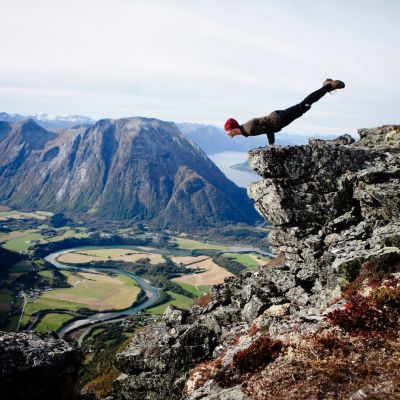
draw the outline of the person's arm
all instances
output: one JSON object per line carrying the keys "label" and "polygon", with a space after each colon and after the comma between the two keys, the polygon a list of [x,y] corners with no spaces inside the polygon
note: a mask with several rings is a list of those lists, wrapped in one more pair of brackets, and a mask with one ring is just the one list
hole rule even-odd
{"label": "person's arm", "polygon": [[270,145],[273,145],[275,141],[275,137],[273,129],[269,126],[265,124],[261,124],[263,125],[257,125],[253,126],[250,132],[250,135],[247,134],[241,126],[241,129],[242,135],[246,137],[251,136],[256,136],[264,134],[266,134]]}

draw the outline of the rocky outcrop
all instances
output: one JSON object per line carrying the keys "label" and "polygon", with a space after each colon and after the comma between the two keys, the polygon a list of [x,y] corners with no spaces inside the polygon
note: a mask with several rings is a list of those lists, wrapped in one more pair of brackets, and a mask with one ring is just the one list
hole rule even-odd
{"label": "rocky outcrop", "polygon": [[[79,394],[75,386],[78,370],[82,361],[82,357],[79,351],[73,348],[63,340],[60,340],[55,332],[44,332],[24,331],[16,333],[6,333],[0,331],[0,399],[5,400],[15,399],[22,400],[76,400],[80,399]],[[90,399],[95,400],[96,396]]]}
{"label": "rocky outcrop", "polygon": [[[250,166],[264,179],[249,186],[248,194],[255,202],[257,211],[277,228],[268,236],[273,252],[280,255],[280,261],[261,267],[256,271],[225,279],[224,283],[210,287],[209,303],[205,310],[194,305],[187,310],[168,307],[162,323],[148,327],[133,339],[127,350],[116,357],[115,365],[123,374],[115,383],[114,399],[216,399],[329,398],[330,393],[340,393],[348,398],[367,382],[366,365],[372,365],[375,382],[369,381],[367,393],[376,393],[374,387],[389,393],[395,391],[396,372],[388,372],[388,365],[396,365],[398,345],[396,340],[385,344],[386,354],[375,353],[362,332],[357,336],[331,323],[331,316],[348,309],[349,303],[345,298],[332,305],[340,296],[342,287],[355,279],[366,261],[378,261],[392,266],[400,261],[400,221],[399,217],[400,141],[397,126],[358,131],[362,139],[355,143],[347,134],[333,141],[310,139],[307,146],[258,148],[249,153]],[[367,307],[360,299],[360,303],[375,319],[386,312]],[[389,283],[382,287],[383,291],[398,284],[394,274]],[[382,326],[376,335],[383,335]]]}

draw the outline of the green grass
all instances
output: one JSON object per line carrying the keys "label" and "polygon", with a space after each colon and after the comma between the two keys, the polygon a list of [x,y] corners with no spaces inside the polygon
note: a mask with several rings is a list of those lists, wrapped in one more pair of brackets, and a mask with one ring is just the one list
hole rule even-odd
{"label": "green grass", "polygon": [[136,281],[128,276],[123,274],[120,274],[114,278],[117,279],[123,282],[125,282],[125,284],[131,286],[136,286],[137,288],[138,284],[137,281]]}
{"label": "green grass", "polygon": [[3,243],[3,247],[11,250],[20,251],[25,250],[32,246],[34,244],[32,243],[26,243],[24,242],[43,239],[43,235],[33,233],[28,235],[17,238],[10,240],[5,243]]}
{"label": "green grass", "polygon": [[105,330],[105,328],[95,328],[95,329],[91,331],[89,335],[87,335],[87,338],[95,335]]}
{"label": "green grass", "polygon": [[193,250],[196,249],[204,249],[223,250],[227,250],[227,247],[219,245],[213,245],[191,240],[180,240],[178,241],[172,241],[172,243],[177,243],[178,247],[181,249]]}
{"label": "green grass", "polygon": [[[60,293],[67,294],[72,294],[74,295],[87,297],[94,298],[100,298],[104,296],[107,292],[112,290],[99,291],[89,290],[81,290],[77,288],[73,287],[71,288],[63,288],[52,290],[51,293],[54,294]],[[98,283],[100,284],[111,285],[104,282]],[[111,284],[113,288],[116,286]]]}
{"label": "green grass", "polygon": [[46,211],[35,211],[36,214],[40,215],[49,216],[53,216],[54,214],[54,213]]}
{"label": "green grass", "polygon": [[12,273],[25,272],[29,272],[31,265],[26,261],[22,260],[13,266],[13,267],[8,271]]}
{"label": "green grass", "polygon": [[233,260],[238,262],[246,267],[251,270],[259,268],[259,264],[253,259],[246,254],[225,253],[224,253],[223,257],[229,258]]}
{"label": "green grass", "polygon": [[[0,292],[0,300],[1,302],[10,303],[12,302],[14,298],[13,297],[11,293],[8,293]],[[7,314],[8,316],[8,313]]]}
{"label": "green grass", "polygon": [[50,309],[63,309],[67,310],[74,311],[79,308],[84,306],[83,304],[55,299],[41,297],[31,303],[28,303],[25,308],[25,312],[28,316],[35,312],[41,310]]}
{"label": "green grass", "polygon": [[176,283],[184,289],[194,294],[199,297],[203,295],[204,293],[196,288],[195,286],[188,284],[180,282],[172,281]]}
{"label": "green grass", "polygon": [[267,261],[268,262],[272,260],[273,258],[269,256],[262,256],[261,254],[257,253],[251,253],[251,254],[264,261]]}
{"label": "green grass", "polygon": [[168,302],[152,308],[149,308],[147,311],[152,314],[163,314],[167,307],[171,304],[175,305],[176,307],[183,308],[187,308],[193,301],[194,300],[185,296],[168,291],[166,292],[171,296],[172,300]]}
{"label": "green grass", "polygon": [[41,224],[43,225],[40,225],[36,228],[39,229],[50,229],[51,227],[45,224]]}
{"label": "green grass", "polygon": [[53,272],[51,271],[41,271],[37,273],[39,274],[37,275],[42,276],[48,278],[53,278],[54,276]]}
{"label": "green grass", "polygon": [[199,285],[198,288],[204,292],[207,293],[209,293],[209,288],[213,285]]}
{"label": "green grass", "polygon": [[34,330],[41,331],[57,331],[61,326],[64,322],[68,321],[73,318],[72,316],[67,314],[49,313],[44,316],[37,325],[34,329]]}
{"label": "green grass", "polygon": [[59,270],[59,272],[60,272],[64,275],[68,277],[72,274],[70,271],[63,270]]}
{"label": "green grass", "polygon": [[19,212],[17,211],[9,210],[11,211],[6,211],[0,212],[0,217],[5,217],[11,215],[19,214]]}
{"label": "green grass", "polygon": [[4,329],[5,332],[15,332],[18,326],[18,324],[20,319],[20,315],[18,315],[10,317],[10,322]]}
{"label": "green grass", "polygon": [[46,241],[51,242],[61,241],[65,239],[64,238],[63,236],[54,236],[50,238],[46,238]]}
{"label": "green grass", "polygon": [[67,230],[69,231],[65,231],[65,234],[64,232],[63,237],[75,237],[77,238],[88,237],[88,235],[86,233],[82,232],[77,233],[73,230]]}

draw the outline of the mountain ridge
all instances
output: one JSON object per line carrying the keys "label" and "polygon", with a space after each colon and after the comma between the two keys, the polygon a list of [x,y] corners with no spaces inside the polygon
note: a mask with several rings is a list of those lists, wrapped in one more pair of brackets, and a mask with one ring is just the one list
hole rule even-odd
{"label": "mountain ridge", "polygon": [[103,219],[118,220],[148,221],[156,225],[184,228],[186,221],[191,227],[205,222],[209,226],[239,222],[253,223],[258,217],[244,190],[227,179],[223,174],[198,146],[181,134],[173,123],[149,118],[136,117],[121,119],[103,119],[90,127],[74,133],[68,141],[62,142],[59,134],[42,129],[34,120],[0,123],[0,201],[16,207],[49,209]]}

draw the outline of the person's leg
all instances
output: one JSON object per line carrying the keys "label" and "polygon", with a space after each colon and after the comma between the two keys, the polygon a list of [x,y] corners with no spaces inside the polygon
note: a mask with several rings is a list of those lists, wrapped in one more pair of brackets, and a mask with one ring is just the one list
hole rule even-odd
{"label": "person's leg", "polygon": [[282,129],[288,125],[301,116],[310,109],[312,104],[316,102],[332,89],[330,84],[328,84],[307,96],[302,102],[296,105],[284,110],[277,110],[277,112],[282,121]]}

